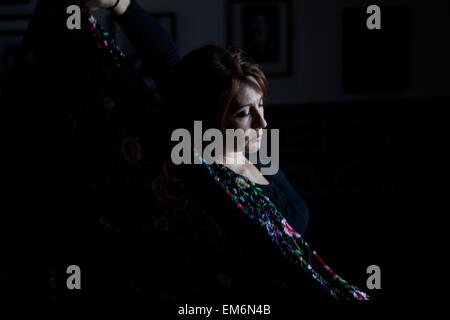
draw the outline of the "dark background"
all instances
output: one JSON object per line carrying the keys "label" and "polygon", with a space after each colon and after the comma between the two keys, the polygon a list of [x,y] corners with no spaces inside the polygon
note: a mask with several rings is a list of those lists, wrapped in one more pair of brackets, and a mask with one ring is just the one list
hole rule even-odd
{"label": "dark background", "polygon": [[[447,213],[436,199],[446,199],[446,150],[449,138],[445,108],[450,105],[450,54],[447,19],[450,7],[446,1],[397,1],[393,6],[387,1],[379,1],[382,13],[382,30],[367,30],[365,26],[365,8],[372,3],[363,1],[293,1],[292,77],[269,79],[271,92],[265,114],[270,128],[280,129],[280,164],[289,180],[310,208],[311,218],[306,237],[333,269],[345,279],[364,285],[368,265],[380,265],[382,290],[370,293],[382,302],[417,297],[419,282],[414,279],[429,266],[434,266],[431,249],[426,242],[438,235],[439,218]],[[177,13],[177,44],[182,55],[203,44],[214,42],[226,45],[225,1],[142,1],[138,3],[152,11],[168,11]],[[4,156],[14,160],[14,155],[4,149]],[[0,6],[0,17],[6,15]],[[21,181],[19,185],[26,186],[28,181]],[[18,190],[10,188],[11,193]]]}

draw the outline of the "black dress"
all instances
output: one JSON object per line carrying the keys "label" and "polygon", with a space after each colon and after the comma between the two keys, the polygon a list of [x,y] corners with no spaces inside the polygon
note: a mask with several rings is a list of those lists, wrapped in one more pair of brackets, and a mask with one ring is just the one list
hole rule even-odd
{"label": "black dress", "polygon": [[[275,175],[269,175],[265,176],[270,183],[266,185],[261,184],[257,184],[271,199],[283,213],[290,224],[298,233],[304,234],[308,225],[309,219],[309,210],[305,202],[293,188],[288,181],[282,169],[279,169]],[[258,160],[257,167],[260,168],[263,166],[268,166],[271,164],[263,165]]]}

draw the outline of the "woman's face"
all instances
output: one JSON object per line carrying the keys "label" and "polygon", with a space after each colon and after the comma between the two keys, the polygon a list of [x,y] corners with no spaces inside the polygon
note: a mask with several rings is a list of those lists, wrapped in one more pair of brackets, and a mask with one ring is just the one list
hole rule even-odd
{"label": "woman's face", "polygon": [[[233,152],[245,151],[250,153],[254,153],[260,149],[261,145],[262,129],[266,127],[267,123],[264,118],[264,104],[262,93],[258,90],[259,86],[254,78],[249,76],[247,79],[256,85],[255,87],[244,82],[241,82],[240,87],[234,102],[224,120],[226,128],[231,129],[242,129],[245,133],[245,142],[243,146],[239,138],[234,140],[237,145],[235,150],[226,150]],[[252,136],[249,132],[253,132]]]}

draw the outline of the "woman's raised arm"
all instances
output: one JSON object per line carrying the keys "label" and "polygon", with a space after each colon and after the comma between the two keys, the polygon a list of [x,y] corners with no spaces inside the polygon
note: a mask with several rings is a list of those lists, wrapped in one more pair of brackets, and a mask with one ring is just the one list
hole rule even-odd
{"label": "woman's raised arm", "polygon": [[117,5],[112,11],[117,21],[118,22],[136,51],[137,55],[141,58],[144,63],[162,96],[167,88],[171,73],[180,60],[179,53],[167,31],[148,13],[134,0],[118,0],[101,0],[85,0],[85,5],[94,10],[101,8],[109,8],[117,3]]}

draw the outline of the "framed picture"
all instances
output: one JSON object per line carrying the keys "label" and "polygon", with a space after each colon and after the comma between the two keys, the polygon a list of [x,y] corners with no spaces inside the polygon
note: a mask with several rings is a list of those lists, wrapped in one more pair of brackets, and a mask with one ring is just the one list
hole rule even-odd
{"label": "framed picture", "polygon": [[228,45],[233,45],[241,48],[260,65],[266,75],[274,77],[287,77],[291,75],[292,55],[292,18],[291,14],[292,0],[228,0],[227,7],[227,39]]}

